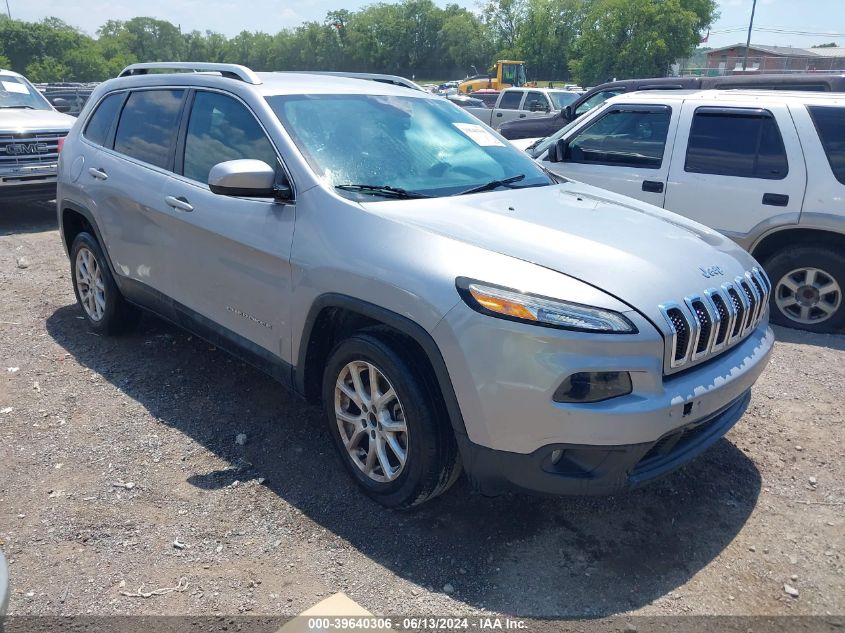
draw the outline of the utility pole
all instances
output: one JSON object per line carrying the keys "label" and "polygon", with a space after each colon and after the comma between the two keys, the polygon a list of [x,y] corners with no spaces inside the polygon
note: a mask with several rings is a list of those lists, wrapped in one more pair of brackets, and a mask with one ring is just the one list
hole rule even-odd
{"label": "utility pole", "polygon": [[746,71],[748,59],[751,36],[753,24],[754,16],[756,8],[756,0],[753,0],[752,10],[749,25],[747,38],[745,51],[742,68],[743,71]]}
{"label": "utility pole", "polygon": [[7,12],[9,19],[11,19],[11,14],[9,6],[9,0],[6,0],[6,4]]}

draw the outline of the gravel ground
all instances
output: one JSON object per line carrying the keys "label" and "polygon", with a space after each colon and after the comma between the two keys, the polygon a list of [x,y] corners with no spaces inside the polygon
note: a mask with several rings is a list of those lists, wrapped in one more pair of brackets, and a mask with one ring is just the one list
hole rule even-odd
{"label": "gravel ground", "polygon": [[[336,458],[320,414],[262,374],[184,332],[148,316],[137,334],[120,338],[102,338],[88,331],[74,302],[65,255],[59,241],[52,207],[46,204],[4,208],[0,214],[0,285],[5,299],[0,322],[0,544],[9,558],[13,587],[9,614],[294,614],[340,590],[375,614],[467,614],[493,612],[525,616],[564,616],[694,614],[754,615],[845,614],[845,394],[845,335],[813,335],[779,328],[772,363],[759,381],[747,414],[726,438],[686,469],[644,490],[615,498],[557,499],[511,496],[489,499],[471,493],[462,481],[442,498],[409,513],[387,512],[356,491]],[[134,594],[145,593],[165,587],[178,589],[145,598]]]}

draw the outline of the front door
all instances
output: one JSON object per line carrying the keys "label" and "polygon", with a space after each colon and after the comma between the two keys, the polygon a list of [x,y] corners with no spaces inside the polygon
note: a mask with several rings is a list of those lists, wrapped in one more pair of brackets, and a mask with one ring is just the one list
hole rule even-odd
{"label": "front door", "polygon": [[670,106],[621,104],[607,109],[596,118],[574,131],[567,138],[568,148],[561,162],[550,162],[547,155],[542,158],[543,165],[555,173],[659,206],[663,205],[669,166],[669,153],[666,149],[667,139],[674,136],[673,130],[677,124],[677,115]]}

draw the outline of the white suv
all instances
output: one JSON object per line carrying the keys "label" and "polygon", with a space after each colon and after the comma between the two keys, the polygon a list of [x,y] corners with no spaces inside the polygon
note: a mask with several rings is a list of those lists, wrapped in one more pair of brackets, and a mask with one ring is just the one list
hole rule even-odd
{"label": "white suv", "polygon": [[773,322],[815,331],[832,331],[845,325],[845,95],[798,92],[745,91],[650,91],[620,95],[544,140],[517,142],[553,172],[663,207],[714,228],[735,240],[763,264],[774,284],[771,300]]}

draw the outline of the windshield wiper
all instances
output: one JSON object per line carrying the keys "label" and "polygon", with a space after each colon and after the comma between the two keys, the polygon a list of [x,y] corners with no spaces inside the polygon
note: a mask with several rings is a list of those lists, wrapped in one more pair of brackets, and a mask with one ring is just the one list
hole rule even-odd
{"label": "windshield wiper", "polygon": [[525,173],[499,180],[494,180],[482,185],[458,192],[458,193],[452,195],[464,195],[483,192],[493,190],[499,187],[516,188],[511,186],[511,184],[525,179]]}
{"label": "windshield wiper", "polygon": [[28,105],[2,105],[4,106],[0,106],[0,109],[36,109],[32,106]]}
{"label": "windshield wiper", "polygon": [[529,152],[531,150],[535,149],[541,142],[545,140],[546,137],[541,137],[536,140],[531,144],[524,149],[525,152]]}
{"label": "windshield wiper", "polygon": [[346,191],[357,192],[401,199],[431,198],[432,196],[395,187],[384,185],[352,184],[339,184],[334,188]]}

